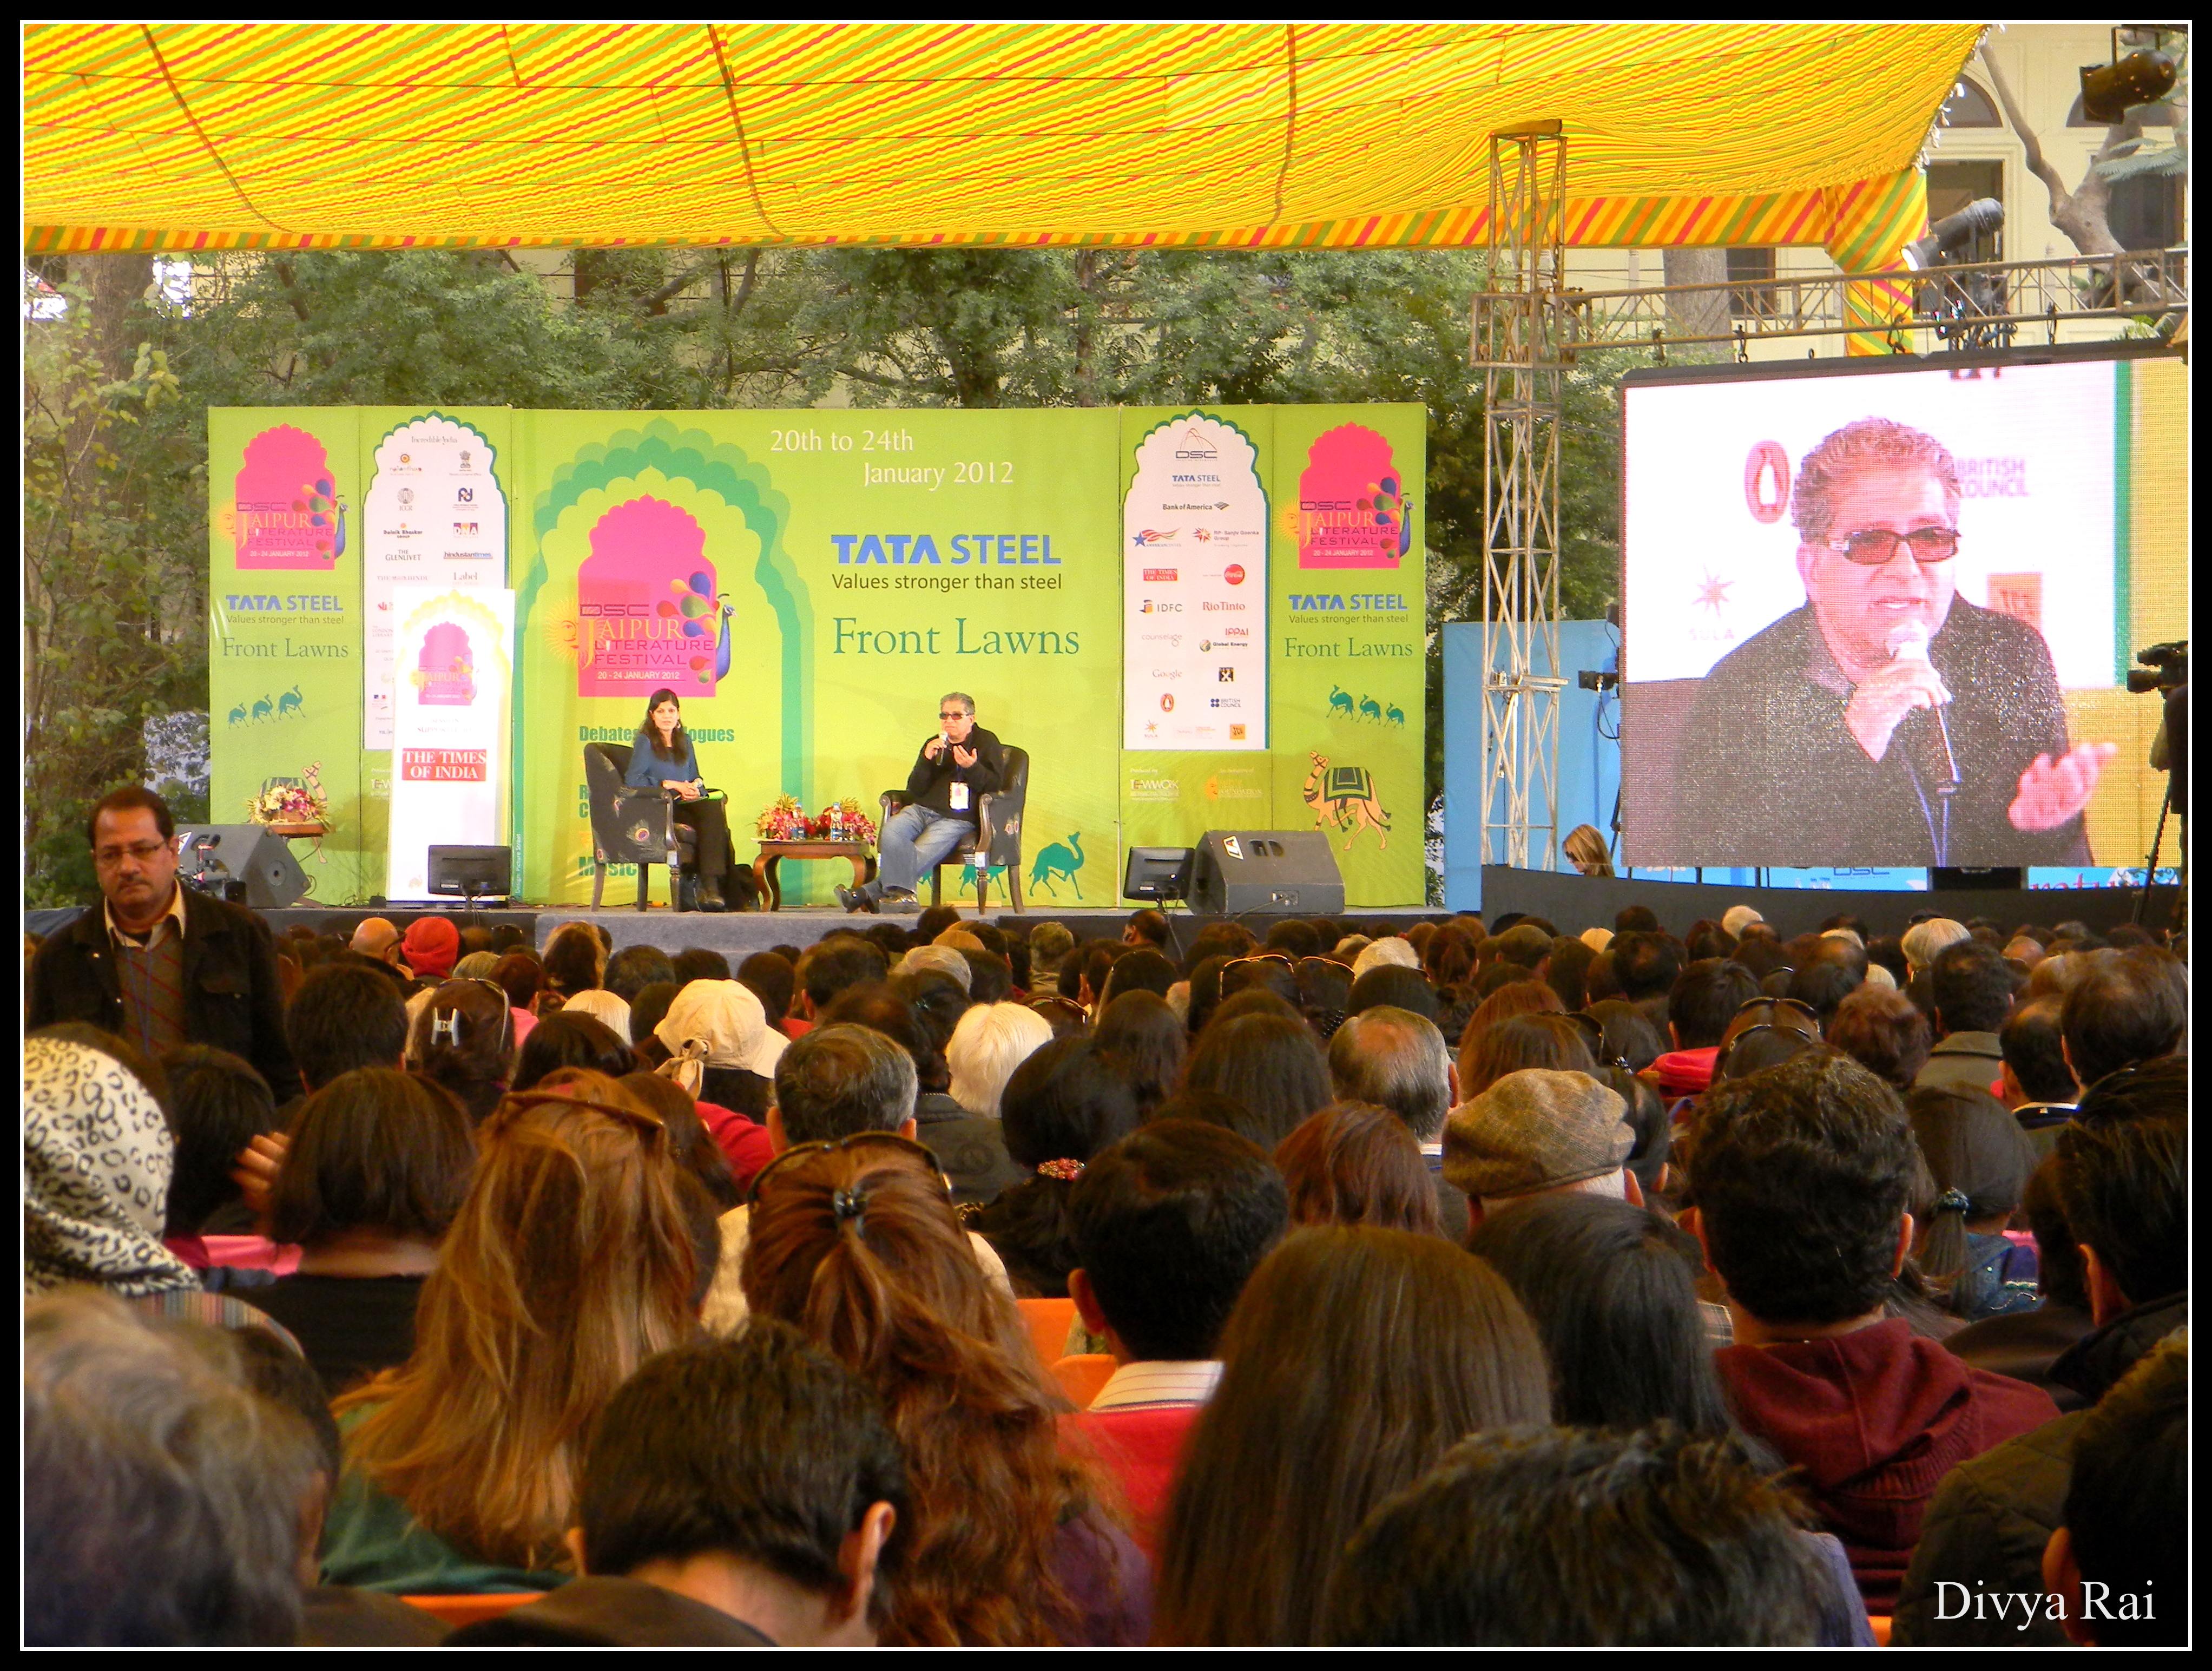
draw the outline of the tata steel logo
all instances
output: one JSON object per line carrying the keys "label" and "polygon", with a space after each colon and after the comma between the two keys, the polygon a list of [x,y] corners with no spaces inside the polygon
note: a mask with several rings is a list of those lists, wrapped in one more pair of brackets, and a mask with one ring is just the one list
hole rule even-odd
{"label": "tata steel logo", "polygon": [[1223,578],[1227,584],[1233,586],[1241,585],[1246,578],[1246,571],[1241,564],[1231,563],[1224,569]]}
{"label": "tata steel logo", "polygon": [[1179,570],[1173,568],[1147,568],[1142,571],[1142,580],[1146,584],[1173,583],[1179,581]]}
{"label": "tata steel logo", "polygon": [[1147,529],[1139,531],[1132,536],[1133,545],[1140,549],[1164,544],[1175,538],[1179,530],[1161,531]]}

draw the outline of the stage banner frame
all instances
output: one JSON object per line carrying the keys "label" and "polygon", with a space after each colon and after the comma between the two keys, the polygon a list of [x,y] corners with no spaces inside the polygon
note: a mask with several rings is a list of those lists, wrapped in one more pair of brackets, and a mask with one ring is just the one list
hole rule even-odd
{"label": "stage banner frame", "polygon": [[[757,811],[786,793],[811,811],[848,799],[875,817],[881,792],[900,787],[945,691],[972,695],[982,724],[1030,756],[1023,838],[1024,898],[1043,909],[1117,903],[1121,850],[1132,840],[1187,844],[1215,826],[1328,828],[1355,908],[1422,902],[1425,410],[1416,404],[1344,406],[555,412],[475,408],[229,409],[211,419],[211,471],[227,481],[257,435],[288,425],[318,437],[350,545],[318,575],[343,679],[317,695],[313,728],[252,714],[290,612],[225,609],[236,653],[215,687],[245,718],[215,728],[217,787],[241,797],[319,757],[340,820],[325,896],[362,903],[386,885],[393,755],[358,747],[368,724],[360,514],[396,436],[450,422],[484,438],[506,513],[505,574],[515,598],[509,817],[519,894],[556,909],[588,901],[592,864],[582,746],[631,742],[653,689],[678,689],[706,780],[727,793],[738,860],[750,862]],[[1124,755],[1124,513],[1141,437],[1169,419],[1196,417],[1249,437],[1264,520],[1201,525],[1259,545],[1239,592],[1252,600],[1243,621],[1216,611],[1199,635],[1215,684],[1204,700],[1247,702],[1265,747]],[[241,596],[233,553],[236,498],[210,534],[214,592]],[[787,866],[787,903],[829,903],[828,867]],[[1344,776],[1311,785],[1318,754]]]}

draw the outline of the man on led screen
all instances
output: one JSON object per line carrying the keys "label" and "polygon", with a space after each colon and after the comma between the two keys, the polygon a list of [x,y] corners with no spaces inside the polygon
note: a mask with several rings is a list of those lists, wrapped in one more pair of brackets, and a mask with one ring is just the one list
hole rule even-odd
{"label": "man on led screen", "polygon": [[1949,451],[1930,435],[1891,420],[1869,416],[1830,434],[1803,459],[1792,498],[1799,573],[1808,600],[1721,659],[1701,684],[1682,735],[1675,827],[1700,849],[1679,862],[1737,864],[2052,866],[2090,863],[2082,813],[2113,744],[2070,745],[2055,669],[2046,642],[2033,627],[1955,597],[1954,562],[1961,541],[1960,477]]}

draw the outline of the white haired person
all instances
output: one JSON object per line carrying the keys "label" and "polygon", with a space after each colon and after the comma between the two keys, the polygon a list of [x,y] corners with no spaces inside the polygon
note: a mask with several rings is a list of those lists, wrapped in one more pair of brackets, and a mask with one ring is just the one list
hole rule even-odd
{"label": "white haired person", "polygon": [[1026,1006],[1004,1002],[971,1006],[962,1014],[945,1051],[951,1071],[949,1095],[972,1115],[997,1119],[1006,1084],[1023,1061],[1052,1039],[1051,1023]]}

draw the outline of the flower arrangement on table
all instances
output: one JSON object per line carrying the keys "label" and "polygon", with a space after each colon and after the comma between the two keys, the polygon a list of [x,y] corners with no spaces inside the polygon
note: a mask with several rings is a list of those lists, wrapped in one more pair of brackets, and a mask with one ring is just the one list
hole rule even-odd
{"label": "flower arrangement on table", "polygon": [[274,829],[295,826],[313,827],[324,832],[332,827],[327,797],[319,781],[319,762],[309,765],[301,783],[275,783],[247,800],[249,822]]}
{"label": "flower arrangement on table", "polygon": [[812,840],[873,843],[877,836],[877,823],[867,817],[858,800],[850,797],[828,806],[817,815],[809,816],[794,796],[784,793],[757,815],[755,833],[761,840],[793,842]]}

